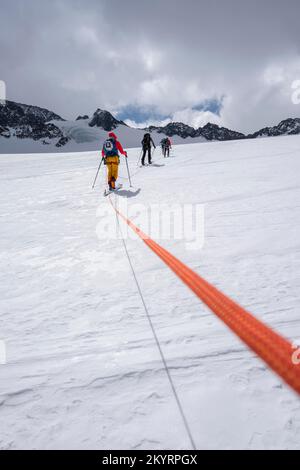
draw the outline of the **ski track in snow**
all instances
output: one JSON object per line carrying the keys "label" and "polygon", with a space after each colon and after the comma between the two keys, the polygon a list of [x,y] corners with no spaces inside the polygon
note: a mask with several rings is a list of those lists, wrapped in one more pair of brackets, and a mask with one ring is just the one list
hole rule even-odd
{"label": "ski track in snow", "polygon": [[[0,365],[0,449],[121,449],[186,449],[189,443],[157,350],[120,240],[98,240],[96,234],[98,206],[110,203],[103,197],[104,177],[102,172],[96,191],[90,190],[98,164],[99,153],[52,155],[0,155],[1,205],[1,282],[0,286],[1,330],[0,338],[7,344],[7,365]],[[121,167],[121,180],[125,187],[116,198],[128,197],[128,203],[205,203],[205,247],[200,251],[188,251],[183,241],[158,241],[191,267],[261,319],[292,340],[300,339],[299,299],[300,295],[300,249],[299,234],[300,212],[300,136],[175,146],[170,159],[160,159],[158,150],[155,157],[158,167],[136,168],[140,149],[129,150],[129,161],[133,175],[134,189],[129,189],[124,161]],[[228,330],[174,275],[142,242],[129,239],[126,244],[198,449],[300,449],[300,405],[298,397]]]}

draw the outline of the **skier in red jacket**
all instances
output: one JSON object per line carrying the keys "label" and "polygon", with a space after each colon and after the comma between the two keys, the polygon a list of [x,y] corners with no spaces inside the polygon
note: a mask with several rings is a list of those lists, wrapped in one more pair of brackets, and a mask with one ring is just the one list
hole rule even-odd
{"label": "skier in red jacket", "polygon": [[119,156],[119,152],[127,158],[127,152],[123,148],[121,144],[118,140],[116,135],[112,131],[108,135],[108,139],[104,143],[102,151],[102,156],[104,159],[107,167],[108,181],[109,189],[112,190],[116,189],[116,182],[118,178],[118,173],[120,161]]}

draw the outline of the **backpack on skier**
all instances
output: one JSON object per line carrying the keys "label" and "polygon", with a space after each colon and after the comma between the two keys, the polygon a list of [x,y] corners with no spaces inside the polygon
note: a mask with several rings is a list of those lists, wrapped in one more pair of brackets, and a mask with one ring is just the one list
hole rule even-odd
{"label": "backpack on skier", "polygon": [[105,162],[107,157],[112,157],[119,156],[116,140],[112,138],[108,138],[104,143],[103,146],[104,160]]}
{"label": "backpack on skier", "polygon": [[152,141],[150,133],[146,133],[144,136],[142,143],[142,144],[144,148],[148,148],[151,147],[151,139]]}

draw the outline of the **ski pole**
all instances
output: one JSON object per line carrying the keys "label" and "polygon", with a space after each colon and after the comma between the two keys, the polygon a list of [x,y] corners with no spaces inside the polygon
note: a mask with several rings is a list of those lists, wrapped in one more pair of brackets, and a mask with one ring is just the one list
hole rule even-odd
{"label": "ski pole", "polygon": [[126,163],[128,175],[130,184],[131,189],[132,187],[131,178],[129,169],[128,160],[127,156],[124,158],[126,159]]}
{"label": "ski pole", "polygon": [[103,156],[100,163],[100,164],[98,168],[97,172],[92,188],[93,190],[95,187],[95,185],[100,171],[104,158],[103,160]]}
{"label": "ski pole", "polygon": [[142,157],[143,149],[141,151],[137,165],[138,167],[140,163]]}

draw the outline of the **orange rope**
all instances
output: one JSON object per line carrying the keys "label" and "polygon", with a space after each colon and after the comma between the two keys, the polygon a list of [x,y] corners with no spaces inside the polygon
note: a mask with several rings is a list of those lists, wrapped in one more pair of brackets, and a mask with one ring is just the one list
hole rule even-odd
{"label": "orange rope", "polygon": [[139,236],[144,242],[196,295],[199,298],[251,349],[263,360],[288,384],[300,395],[300,365],[293,364],[292,360],[293,348],[292,344],[259,320],[220,291],[155,242],[128,219],[116,208],[110,200],[113,207],[116,212]]}

